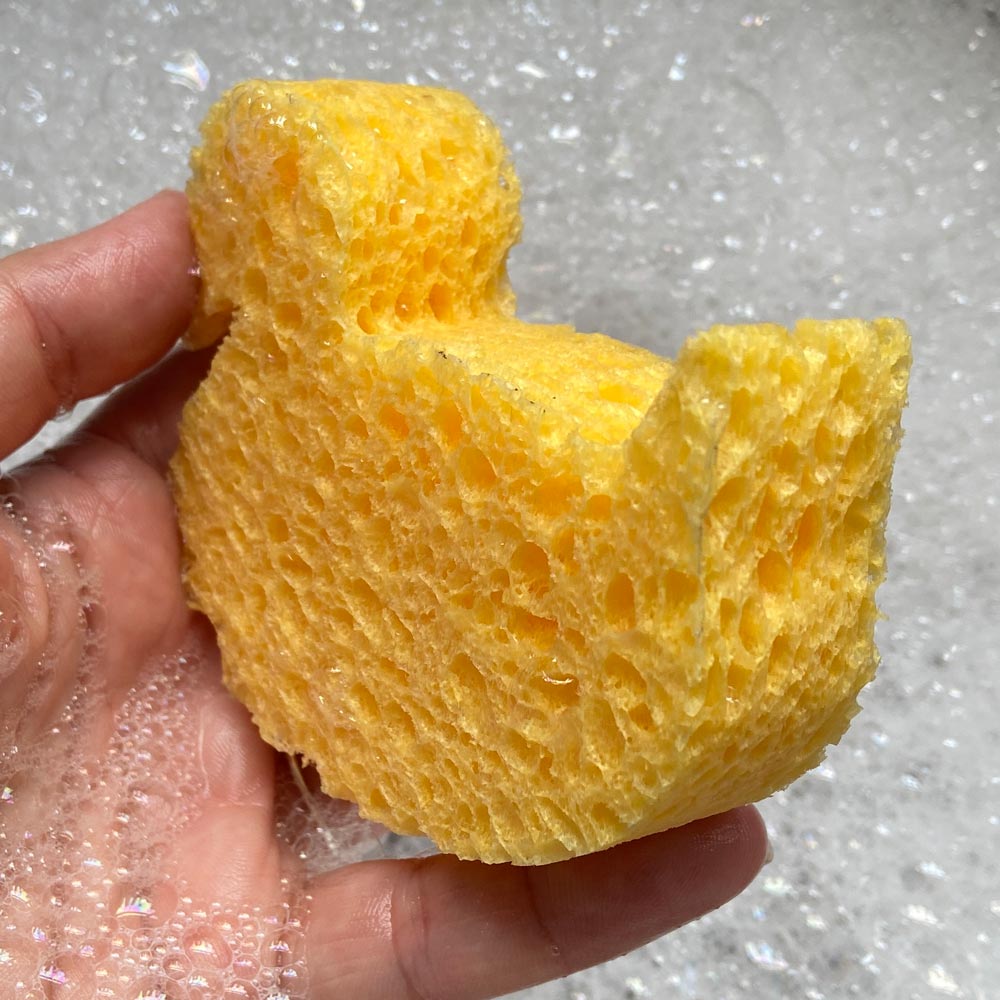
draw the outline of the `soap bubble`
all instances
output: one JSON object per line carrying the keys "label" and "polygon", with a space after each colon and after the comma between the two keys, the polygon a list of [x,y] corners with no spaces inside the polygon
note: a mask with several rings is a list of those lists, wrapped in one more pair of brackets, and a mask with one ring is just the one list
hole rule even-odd
{"label": "soap bubble", "polygon": [[[143,665],[112,720],[104,746],[95,746],[88,724],[108,701],[101,679],[100,642],[94,642],[81,661],[75,682],[54,725],[31,743],[13,744],[9,735],[0,739],[0,931],[0,982],[18,982],[13,1000],[78,995],[107,1000],[218,1000],[304,1000],[310,985],[301,950],[309,909],[303,904],[245,899],[208,899],[177,875],[173,847],[204,810],[208,791],[198,752],[200,717],[190,703],[212,681],[210,668],[192,648]],[[281,900],[297,900],[304,877],[362,859],[428,852],[428,843],[396,837],[359,817],[355,806],[322,796],[315,776],[292,761],[285,763],[277,793],[273,833],[299,864],[280,882]]]}

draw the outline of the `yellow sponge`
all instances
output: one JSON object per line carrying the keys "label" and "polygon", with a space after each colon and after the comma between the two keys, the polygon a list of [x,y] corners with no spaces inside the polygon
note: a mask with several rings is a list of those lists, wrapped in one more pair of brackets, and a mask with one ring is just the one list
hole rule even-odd
{"label": "yellow sponge", "polygon": [[427,833],[444,850],[485,860],[541,863],[587,852],[763,797],[816,764],[856,711],[856,695],[876,669],[874,593],[884,574],[884,526],[909,364],[909,338],[898,320],[801,322],[792,333],[775,326],[717,327],[689,341],[674,364],[600,335],[518,322],[503,262],[519,233],[518,184],[495,126],[458,94],[422,88],[343,82],[248,83],[231,90],[208,114],[188,191],[203,274],[201,310],[190,340],[208,343],[232,323],[209,374],[185,410],[173,474],[192,600],[218,628],[226,682],[251,710],[265,740],[316,763],[326,793],[358,801],[363,813],[402,833]]}

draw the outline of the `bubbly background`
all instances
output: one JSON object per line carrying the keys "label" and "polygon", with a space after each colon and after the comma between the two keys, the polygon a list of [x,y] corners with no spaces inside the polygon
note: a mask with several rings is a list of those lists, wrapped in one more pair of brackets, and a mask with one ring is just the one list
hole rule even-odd
{"label": "bubbly background", "polygon": [[[525,234],[510,263],[522,317],[568,321],[671,354],[692,331],[714,322],[791,321],[801,315],[900,315],[912,325],[915,361],[889,534],[890,575],[880,593],[882,668],[851,731],[822,766],[764,804],[776,858],[742,898],[699,922],[605,966],[518,994],[526,1000],[604,1000],[608,998],[991,998],[1000,982],[1000,299],[1000,11],[995,0],[834,0],[830,3],[736,0],[467,2],[387,0],[225,3],[220,0],[0,0],[0,254],[93,226],[164,186],[183,186],[199,120],[220,91],[242,78],[344,76],[444,85],[465,91],[499,122],[523,182]],[[221,924],[266,948],[270,915],[190,914],[178,897],[170,920],[184,969],[240,954]],[[125,732],[116,759],[91,763],[87,781],[130,784],[137,744]],[[178,706],[139,687],[123,724],[167,725]],[[0,883],[0,958],[28,944],[10,931],[22,904],[9,877]],[[123,933],[118,950],[122,969],[154,946]],[[54,824],[82,791],[71,781],[54,788]],[[300,984],[256,981],[260,996],[303,996]],[[71,417],[46,429],[28,453],[55,439],[88,409],[85,403]],[[161,665],[142,682],[170,687],[184,664]],[[58,976],[42,965],[34,996],[58,996]],[[0,826],[13,806],[0,771]],[[87,880],[86,857],[56,851]],[[184,811],[161,801],[169,824]],[[139,801],[135,822],[152,822]]]}

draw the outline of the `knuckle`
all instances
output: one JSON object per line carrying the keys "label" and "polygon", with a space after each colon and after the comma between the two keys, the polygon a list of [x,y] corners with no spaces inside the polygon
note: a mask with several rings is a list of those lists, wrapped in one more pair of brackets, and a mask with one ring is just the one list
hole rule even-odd
{"label": "knuckle", "polygon": [[0,317],[6,326],[16,331],[26,340],[34,357],[37,371],[43,383],[42,392],[47,390],[58,406],[68,405],[72,401],[75,376],[75,368],[66,333],[51,310],[19,278],[15,269],[0,268]]}

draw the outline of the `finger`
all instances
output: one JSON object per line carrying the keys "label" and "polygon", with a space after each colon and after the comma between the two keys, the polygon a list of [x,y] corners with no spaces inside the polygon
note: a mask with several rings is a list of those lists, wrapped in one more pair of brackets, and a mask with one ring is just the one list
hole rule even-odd
{"label": "finger", "polygon": [[127,448],[162,475],[178,443],[179,421],[184,404],[207,373],[214,353],[214,347],[195,352],[180,352],[167,358],[153,369],[125,387],[103,404],[82,429],[82,435],[92,434]]}
{"label": "finger", "polygon": [[313,906],[307,954],[315,1000],[332,1000],[336,997],[465,1000],[494,997],[610,959],[714,909],[744,889],[763,864],[768,843],[762,821],[754,808],[745,807],[590,856],[544,867],[487,866],[443,856],[420,860],[373,862],[349,867],[319,878],[311,888]]}
{"label": "finger", "polygon": [[54,414],[81,399],[103,392],[134,376],[164,355],[184,330],[191,317],[197,290],[194,250],[188,226],[186,201],[182,193],[164,192],[89,232],[15,254],[0,261],[0,458],[30,438]]}

